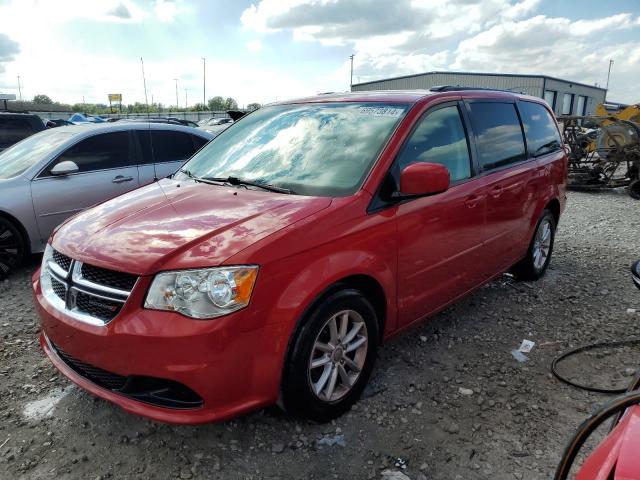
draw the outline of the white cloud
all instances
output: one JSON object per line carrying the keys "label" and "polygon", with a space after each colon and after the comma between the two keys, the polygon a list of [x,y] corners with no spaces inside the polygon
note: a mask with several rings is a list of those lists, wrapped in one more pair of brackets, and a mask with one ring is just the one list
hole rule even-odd
{"label": "white cloud", "polygon": [[156,0],[154,10],[156,17],[160,22],[167,23],[172,22],[176,16],[179,12],[179,6],[174,2],[166,0]]}
{"label": "white cloud", "polygon": [[[584,20],[573,20],[536,14],[540,8],[540,0],[455,0],[444,2],[437,0],[399,0],[385,4],[383,9],[375,0],[262,0],[252,5],[243,12],[241,20],[245,29],[266,33],[289,31],[295,41],[316,42],[322,45],[350,46],[356,55],[355,68],[356,84],[359,76],[361,81],[433,70],[464,70],[484,72],[533,73],[562,77],[584,83],[604,83],[609,59],[615,59],[609,98],[634,103],[640,101],[640,85],[636,80],[640,71],[640,40],[620,41],[608,33],[640,28],[640,19],[629,13],[615,13],[607,17]],[[341,65],[329,78],[348,78],[344,71],[348,62]]]}
{"label": "white cloud", "polygon": [[253,40],[246,43],[246,48],[251,52],[258,52],[262,50],[263,46],[262,42],[259,40]]}

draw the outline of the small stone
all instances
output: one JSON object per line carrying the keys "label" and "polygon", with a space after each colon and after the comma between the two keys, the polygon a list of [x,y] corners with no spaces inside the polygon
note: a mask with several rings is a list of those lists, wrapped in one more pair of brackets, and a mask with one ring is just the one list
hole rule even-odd
{"label": "small stone", "polygon": [[464,396],[470,396],[474,393],[472,389],[471,389],[460,387],[458,390],[459,393]]}
{"label": "small stone", "polygon": [[458,425],[454,422],[452,422],[450,423],[445,425],[444,429],[446,432],[451,434],[455,434],[459,433],[460,429]]}
{"label": "small stone", "polygon": [[272,449],[270,450],[274,453],[278,453],[278,454],[283,452],[285,448],[284,444],[280,443],[276,443],[272,445]]}
{"label": "small stone", "polygon": [[626,377],[630,377],[635,375],[636,374],[636,370],[633,368],[626,368],[623,373],[624,376]]}
{"label": "small stone", "polygon": [[633,308],[627,308],[626,313],[629,314],[633,314],[637,313],[637,310]]}
{"label": "small stone", "polygon": [[427,341],[427,337],[425,336],[421,336],[419,337],[421,342],[424,343],[428,342]]}

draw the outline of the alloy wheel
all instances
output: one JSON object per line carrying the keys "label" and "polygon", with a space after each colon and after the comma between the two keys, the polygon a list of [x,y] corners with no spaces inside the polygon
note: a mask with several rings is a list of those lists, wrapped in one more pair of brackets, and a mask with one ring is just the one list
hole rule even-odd
{"label": "alloy wheel", "polygon": [[533,251],[533,260],[534,268],[539,271],[545,266],[550,253],[552,237],[552,226],[549,219],[545,218],[539,224],[534,240]]}
{"label": "alloy wheel", "polygon": [[6,275],[16,264],[20,256],[20,245],[19,240],[12,230],[4,222],[0,222],[0,276]]}
{"label": "alloy wheel", "polygon": [[368,346],[368,331],[364,320],[360,314],[353,310],[343,310],[328,318],[315,340],[310,357],[308,369],[308,379],[313,393],[321,400],[327,402],[335,402],[341,399],[349,393],[358,379],[366,361]]}

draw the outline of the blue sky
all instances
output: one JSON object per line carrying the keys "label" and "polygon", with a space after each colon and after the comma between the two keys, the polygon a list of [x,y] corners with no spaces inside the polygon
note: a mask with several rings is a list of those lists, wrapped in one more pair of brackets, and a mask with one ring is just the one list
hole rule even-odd
{"label": "blue sky", "polygon": [[519,73],[540,73],[588,83],[605,83],[609,57],[614,59],[609,100],[640,103],[640,1],[582,1],[512,0],[453,0],[445,3],[433,0],[262,0],[234,1],[112,0],[80,1],[0,0],[0,93],[17,93],[17,75],[21,76],[22,92],[25,99],[41,92],[64,102],[106,102],[107,93],[123,93],[125,103],[144,100],[139,58],[144,57],[149,98],[170,105],[176,102],[174,78],[178,78],[180,105],[202,101],[202,56],[207,62],[207,95],[234,96],[241,105],[256,101],[262,103],[320,92],[349,89],[349,54],[355,53],[354,82],[432,70],[458,70]]}

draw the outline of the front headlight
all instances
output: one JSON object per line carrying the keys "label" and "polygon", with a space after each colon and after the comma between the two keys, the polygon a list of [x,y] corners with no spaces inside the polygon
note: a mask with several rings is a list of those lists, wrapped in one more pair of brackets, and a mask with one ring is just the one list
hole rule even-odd
{"label": "front headlight", "polygon": [[159,310],[176,311],[193,318],[206,319],[222,316],[236,311],[248,305],[258,273],[258,266],[234,266],[165,272],[160,273],[155,276],[145,301],[145,308]]}

